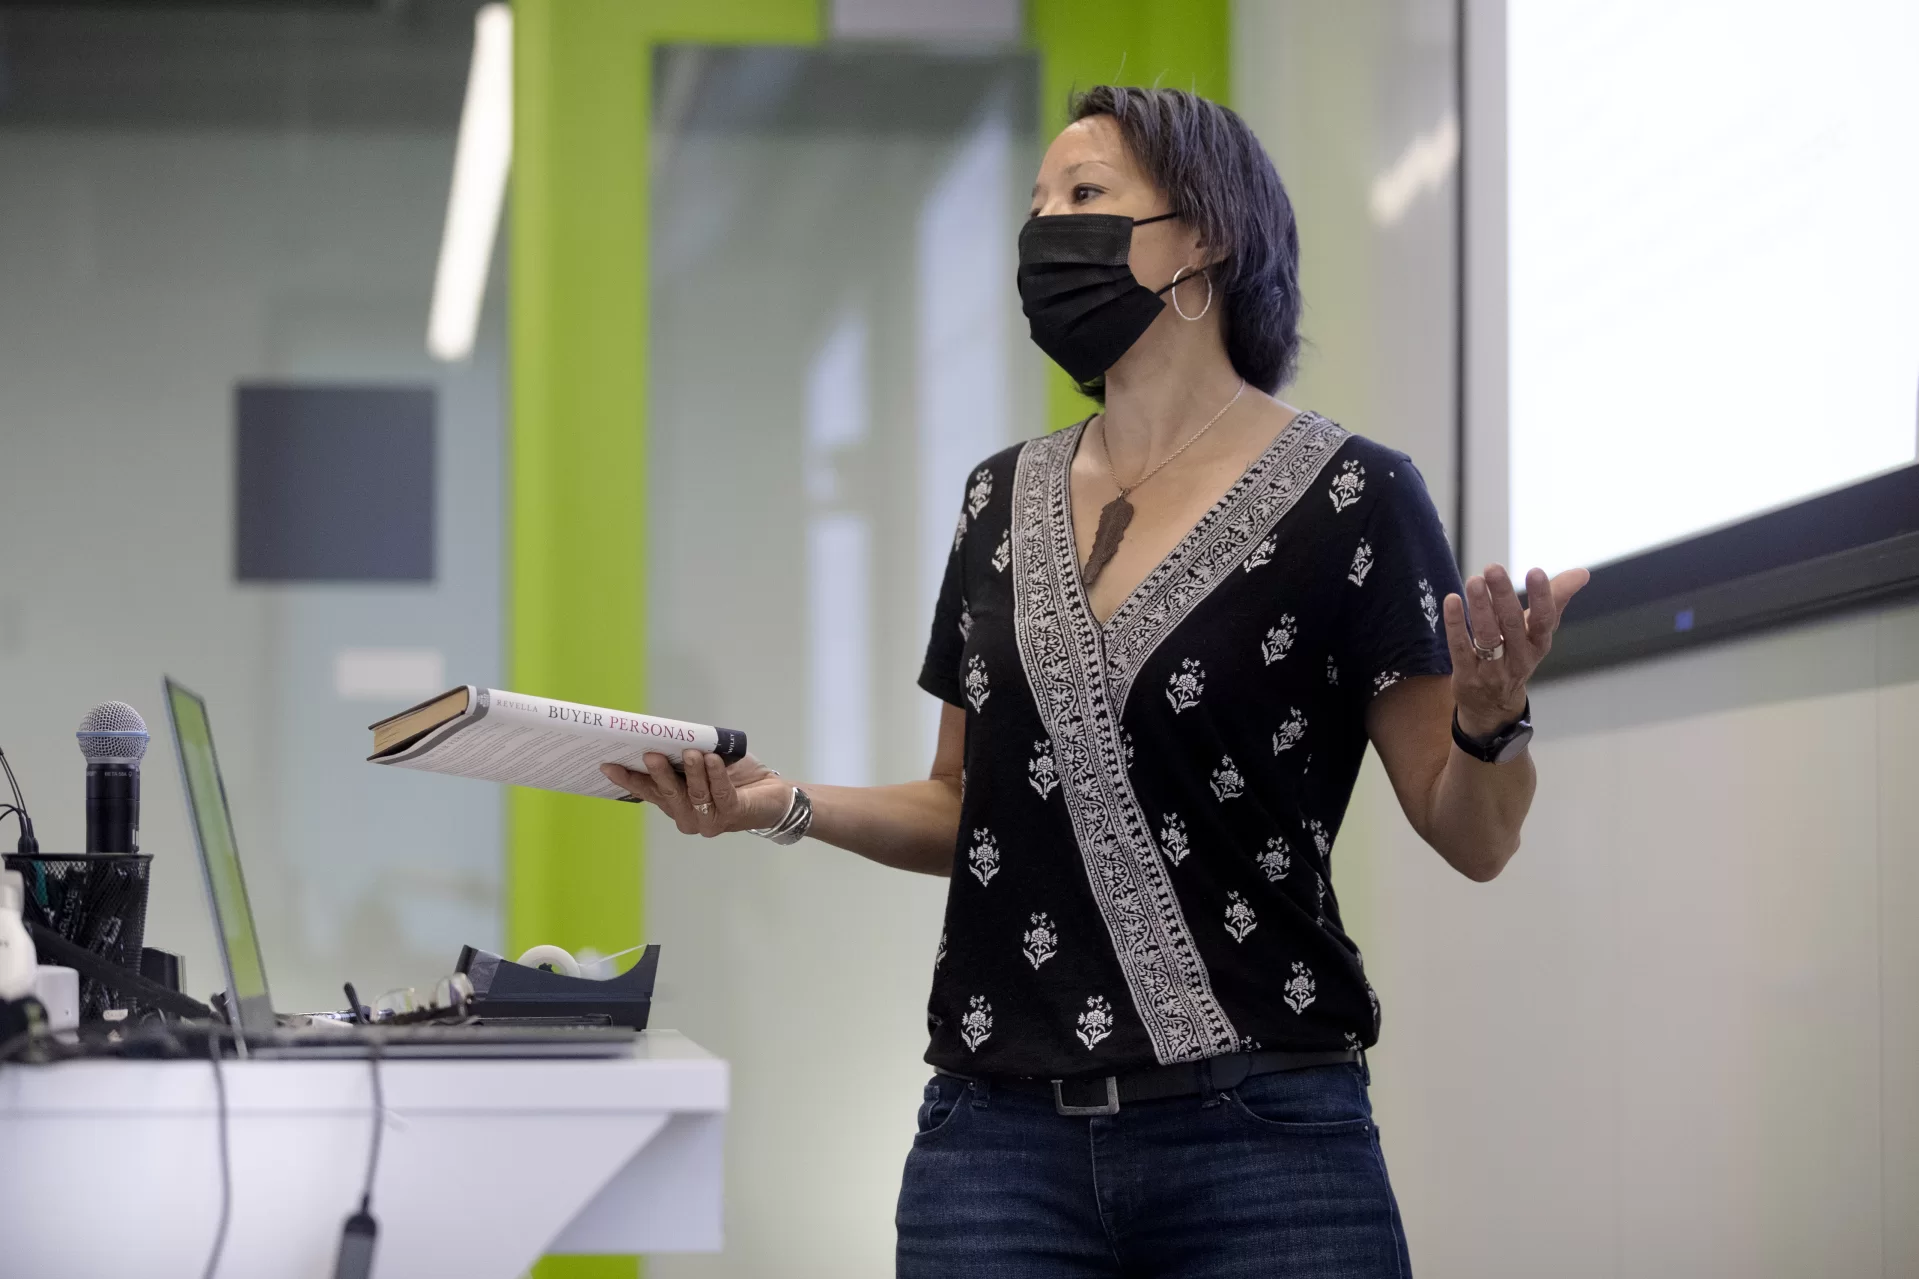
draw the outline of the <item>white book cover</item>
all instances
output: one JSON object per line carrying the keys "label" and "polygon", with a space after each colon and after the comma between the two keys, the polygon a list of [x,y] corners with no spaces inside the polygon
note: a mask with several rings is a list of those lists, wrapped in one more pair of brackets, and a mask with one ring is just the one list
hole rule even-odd
{"label": "white book cover", "polygon": [[[730,763],[746,754],[746,735],[736,730],[468,685],[465,710],[419,736],[368,758],[378,764],[618,800],[631,800],[630,794],[605,779],[598,766],[611,761],[637,771],[647,771],[643,756],[651,752],[663,753],[677,769],[686,748],[716,753]],[[430,706],[430,701],[400,715]]]}

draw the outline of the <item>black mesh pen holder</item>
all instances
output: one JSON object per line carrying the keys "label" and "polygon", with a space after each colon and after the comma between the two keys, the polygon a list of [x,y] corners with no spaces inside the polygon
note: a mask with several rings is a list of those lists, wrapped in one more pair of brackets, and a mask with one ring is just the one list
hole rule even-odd
{"label": "black mesh pen holder", "polygon": [[[136,973],[140,972],[152,855],[141,853],[5,853],[5,869],[21,872],[24,883],[23,917],[30,923],[43,927],[113,963]],[[100,982],[82,976],[79,993],[81,1020],[99,1020],[109,1008],[126,1005]]]}

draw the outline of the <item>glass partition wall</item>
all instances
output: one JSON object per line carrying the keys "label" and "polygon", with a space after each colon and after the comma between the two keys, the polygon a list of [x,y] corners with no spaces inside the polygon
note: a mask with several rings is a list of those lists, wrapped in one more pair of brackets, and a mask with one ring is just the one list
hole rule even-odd
{"label": "glass partition wall", "polygon": [[[931,761],[939,704],[915,686],[932,608],[970,469],[997,449],[1043,430],[1043,366],[1027,339],[1014,285],[1016,237],[1037,163],[1033,68],[1027,58],[840,46],[819,50],[673,48],[658,54],[652,194],[649,696],[660,714],[710,716],[746,729],[759,755],[791,777],[854,785],[924,777]],[[702,843],[653,814],[648,829],[648,939],[664,944],[656,1021],[681,1028],[734,1063],[725,1255],[652,1259],[649,1275],[891,1275],[893,1203],[924,1077],[924,1009],[947,881],[890,870],[813,842],[782,849],[742,834]]]}
{"label": "glass partition wall", "polygon": [[[195,994],[222,986],[158,690],[166,673],[207,696],[278,1005],[333,1008],[348,978],[365,994],[432,981],[465,943],[501,945],[499,788],[366,765],[368,723],[449,684],[501,679],[504,303],[497,259],[472,357],[452,364],[429,358],[425,333],[473,34],[473,4],[0,9],[0,729],[49,851],[82,845],[82,769],[70,734],[90,705],[118,697],[149,721],[142,847],[156,855],[147,942],[183,953]],[[1035,68],[1025,55],[844,44],[813,50],[665,48],[657,56],[652,161],[648,709],[742,725],[760,754],[793,777],[857,784],[925,775],[939,707],[915,685],[933,601],[970,469],[991,452],[1043,429],[1044,366],[1027,341],[1013,282],[1016,235],[1037,161]],[[734,1061],[726,1253],[651,1260],[650,1275],[890,1275],[893,1200],[925,1069],[923,1013],[946,882],[886,870],[817,844],[781,849],[742,835],[702,844],[654,819],[648,830],[648,938],[665,946],[655,1018]]]}
{"label": "glass partition wall", "polygon": [[473,5],[450,0],[363,6],[9,6],[0,12],[0,741],[15,764],[48,852],[82,847],[82,772],[71,734],[85,710],[106,698],[131,702],[149,724],[141,846],[155,855],[147,944],[185,953],[188,987],[200,997],[222,985],[158,688],[167,673],[207,696],[277,1003],[283,1008],[339,1007],[347,978],[367,996],[447,972],[462,943],[499,945],[500,796],[494,786],[370,767],[367,723],[456,681],[495,682],[500,666],[502,306],[488,299],[472,357],[454,364],[429,359],[424,339],[473,34]]}

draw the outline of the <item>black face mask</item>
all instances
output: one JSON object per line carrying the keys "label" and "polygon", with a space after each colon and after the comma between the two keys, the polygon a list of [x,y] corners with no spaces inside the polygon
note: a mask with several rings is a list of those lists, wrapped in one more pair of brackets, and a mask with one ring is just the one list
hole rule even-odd
{"label": "black face mask", "polygon": [[1178,216],[1168,213],[1140,220],[1109,214],[1070,214],[1028,218],[1020,232],[1017,283],[1033,341],[1079,383],[1086,384],[1101,376],[1127,352],[1166,306],[1162,296],[1173,284],[1151,291],[1135,278],[1128,264],[1132,229]]}

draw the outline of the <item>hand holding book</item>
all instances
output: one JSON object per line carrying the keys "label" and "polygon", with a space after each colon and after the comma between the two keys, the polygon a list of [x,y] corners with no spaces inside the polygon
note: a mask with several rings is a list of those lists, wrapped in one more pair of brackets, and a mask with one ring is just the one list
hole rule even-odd
{"label": "hand holding book", "polygon": [[746,736],[739,731],[465,685],[371,726],[375,736],[372,762],[607,798],[655,803],[684,833],[707,836],[771,827],[787,813],[793,788],[746,751]]}
{"label": "hand holding book", "polygon": [[735,831],[763,829],[774,825],[785,813],[792,797],[792,786],[749,754],[729,764],[718,754],[689,748],[682,753],[682,775],[676,775],[662,755],[650,754],[645,758],[646,771],[634,771],[614,762],[601,765],[601,773],[637,800],[653,803],[674,820],[681,833],[708,837]]}

